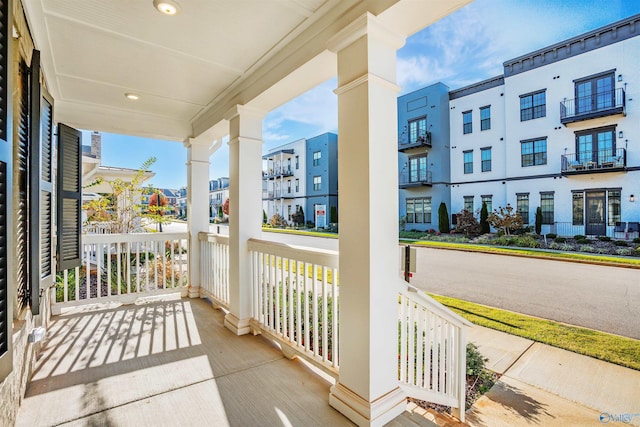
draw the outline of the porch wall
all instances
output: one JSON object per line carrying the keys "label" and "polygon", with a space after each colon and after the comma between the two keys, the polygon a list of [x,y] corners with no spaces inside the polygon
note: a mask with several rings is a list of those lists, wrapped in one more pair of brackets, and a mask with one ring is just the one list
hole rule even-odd
{"label": "porch wall", "polygon": [[44,292],[40,300],[40,306],[41,314],[36,316],[31,315],[31,310],[27,310],[23,320],[14,320],[13,339],[13,370],[0,384],[0,426],[15,426],[16,417],[19,407],[25,394],[28,381],[31,377],[40,349],[40,344],[28,344],[28,334],[35,327],[48,325],[50,318],[50,292]]}

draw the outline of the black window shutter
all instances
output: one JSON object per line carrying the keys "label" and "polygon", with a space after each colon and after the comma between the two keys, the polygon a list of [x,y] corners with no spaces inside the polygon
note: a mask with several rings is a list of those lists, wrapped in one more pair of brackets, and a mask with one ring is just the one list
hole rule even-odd
{"label": "black window shutter", "polygon": [[17,275],[17,301],[16,310],[18,314],[29,304],[28,289],[29,267],[30,263],[29,254],[29,234],[28,230],[29,224],[29,184],[28,180],[29,162],[29,70],[24,60],[20,60],[18,81],[16,82],[18,87],[17,111],[18,117],[17,137],[14,141],[14,149],[16,157],[16,162],[14,166],[14,178],[18,191],[15,210],[15,234],[16,238],[15,259],[15,268]]}
{"label": "black window shutter", "polygon": [[58,126],[58,165],[57,188],[57,270],[60,271],[81,266],[81,133],[75,129],[61,123]]}
{"label": "black window shutter", "polygon": [[33,50],[29,86],[30,90],[29,129],[29,231],[29,297],[32,314],[39,314],[40,276],[40,213],[40,109],[41,88],[40,83],[40,51]]}

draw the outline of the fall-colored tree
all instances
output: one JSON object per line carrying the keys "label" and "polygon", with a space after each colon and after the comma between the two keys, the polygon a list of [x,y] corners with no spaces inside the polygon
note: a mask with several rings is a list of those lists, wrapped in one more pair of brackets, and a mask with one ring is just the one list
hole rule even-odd
{"label": "fall-colored tree", "polygon": [[487,221],[495,228],[502,231],[506,235],[510,235],[512,231],[522,228],[523,224],[522,219],[519,212],[515,211],[514,210],[509,203],[505,208],[501,207],[488,215]]}
{"label": "fall-colored tree", "polygon": [[229,215],[229,198],[227,198],[222,206],[222,211],[225,215]]}

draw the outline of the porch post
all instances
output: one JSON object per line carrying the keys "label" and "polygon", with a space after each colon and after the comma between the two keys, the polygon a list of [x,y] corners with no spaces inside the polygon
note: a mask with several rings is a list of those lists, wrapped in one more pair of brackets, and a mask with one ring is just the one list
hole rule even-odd
{"label": "porch post", "polygon": [[229,121],[230,131],[229,148],[229,200],[229,288],[230,310],[225,317],[225,326],[238,335],[246,334],[250,331],[249,324],[252,314],[251,265],[247,242],[249,238],[261,238],[262,209],[262,120],[265,114],[260,110],[238,105],[228,112],[225,118]]}
{"label": "porch post", "polygon": [[184,144],[187,149],[187,215],[189,239],[189,285],[188,297],[193,298],[199,297],[201,284],[200,265],[200,247],[198,237],[198,232],[208,232],[209,225],[208,206],[209,158],[209,145],[190,138]]}
{"label": "porch post", "polygon": [[361,426],[382,426],[406,410],[406,397],[398,385],[398,289],[395,285],[399,278],[398,231],[397,117],[396,50],[404,44],[404,38],[385,28],[373,15],[366,13],[331,39],[329,48],[337,53],[338,73],[338,88],[334,91],[338,95],[339,205],[340,228],[339,245],[340,296],[339,329],[340,369],[338,382],[330,389],[330,405]]}

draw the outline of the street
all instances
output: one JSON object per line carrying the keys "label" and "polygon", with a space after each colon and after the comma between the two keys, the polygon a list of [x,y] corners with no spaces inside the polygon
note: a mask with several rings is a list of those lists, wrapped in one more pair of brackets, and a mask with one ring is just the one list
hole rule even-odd
{"label": "street", "polygon": [[[640,270],[558,261],[417,247],[417,271],[413,276],[411,284],[425,291],[530,315],[634,338],[640,340]],[[263,232],[262,239],[322,249],[338,250],[338,239],[301,236],[281,233]],[[186,223],[174,223],[164,228],[168,231],[186,231]],[[225,226],[221,226],[221,234],[229,233]],[[210,230],[216,232],[218,227],[212,224]]]}

